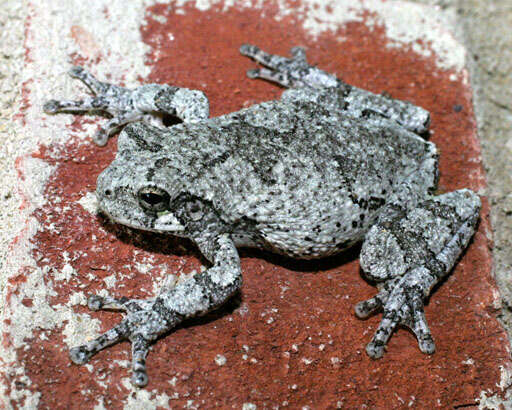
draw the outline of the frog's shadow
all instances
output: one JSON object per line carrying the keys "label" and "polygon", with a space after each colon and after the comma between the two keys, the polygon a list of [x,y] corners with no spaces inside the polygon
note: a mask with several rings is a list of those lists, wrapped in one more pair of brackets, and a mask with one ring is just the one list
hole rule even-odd
{"label": "frog's shadow", "polygon": [[[203,265],[208,265],[208,262],[199,251],[194,243],[190,240],[163,233],[157,233],[134,229],[116,223],[101,215],[97,215],[98,221],[106,231],[114,235],[121,242],[154,254],[181,256],[193,256],[200,260]],[[338,254],[319,259],[304,260],[296,259],[254,248],[240,248],[239,253],[241,258],[255,258],[262,259],[273,264],[298,273],[314,273],[332,269],[349,263],[358,259],[362,244],[357,244],[352,247]],[[176,328],[186,328],[211,322],[228,315],[232,315],[243,304],[243,294],[239,291],[221,307],[212,311],[206,315],[190,319]]]}
{"label": "frog's shadow", "polygon": [[[207,261],[191,240],[163,233],[150,232],[127,227],[110,221],[105,217],[98,215],[97,218],[105,230],[114,235],[122,242],[151,253],[156,254],[179,256],[193,256],[200,260],[204,265],[208,265]],[[241,258],[258,258],[292,271],[303,273],[313,273],[333,269],[358,259],[361,248],[361,243],[358,243],[348,249],[337,254],[317,259],[296,259],[268,251],[252,248],[239,248],[239,253]]]}
{"label": "frog's shadow", "polygon": [[[185,238],[181,238],[168,234],[151,232],[130,228],[110,221],[105,217],[98,215],[99,220],[104,229],[116,236],[120,241],[152,253],[158,254],[180,256],[193,256],[200,260],[203,265],[208,265],[207,261],[197,248],[193,242]],[[357,260],[361,250],[362,240],[346,250],[334,255],[323,258],[307,260],[295,259],[267,251],[251,248],[239,248],[240,257],[258,258],[292,271],[300,273],[314,273],[336,268]],[[235,295],[227,300],[225,304],[205,315],[189,319],[168,333],[171,333],[178,329],[198,326],[215,321],[225,316],[232,315],[243,304],[243,294],[239,290]],[[424,305],[428,306],[431,297],[447,280],[458,263],[464,256],[474,241],[474,235],[455,263],[453,268],[434,286],[429,295],[424,301]],[[376,283],[368,279],[364,274],[363,270],[359,267],[358,272],[360,277],[371,286],[376,286]],[[480,220],[474,230],[477,231],[480,224]],[[411,334],[413,331],[405,327]]]}

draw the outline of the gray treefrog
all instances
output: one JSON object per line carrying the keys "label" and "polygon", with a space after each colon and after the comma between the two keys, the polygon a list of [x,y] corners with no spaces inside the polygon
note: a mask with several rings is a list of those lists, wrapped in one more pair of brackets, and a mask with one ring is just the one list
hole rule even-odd
{"label": "gray treefrog", "polygon": [[[429,127],[429,112],[410,103],[375,94],[347,84],[334,76],[308,64],[303,47],[294,47],[289,58],[269,54],[252,45],[242,45],[240,52],[265,66],[248,72],[249,77],[270,80],[287,88],[279,100],[261,103],[223,116],[209,118],[208,101],[202,92],[165,85],[149,84],[130,90],[98,81],[84,69],[75,66],[70,74],[87,84],[97,96],[78,101],[49,101],[44,106],[45,112],[105,110],[114,116],[94,139],[102,145],[116,127],[131,122],[119,133],[117,158],[98,176],[96,193],[101,211],[116,222],[138,229],[167,233],[191,239],[211,264],[209,268],[148,300],[91,296],[87,305],[92,309],[118,309],[128,312],[121,323],[97,338],[70,351],[72,361],[81,365],[101,349],[127,338],[132,344],[132,382],[139,387],[148,383],[145,360],[151,343],[186,319],[216,309],[241,288],[242,277],[237,246],[257,247],[295,258],[321,258],[344,250],[362,240],[360,264],[366,277],[377,285],[378,295],[355,306],[355,314],[362,319],[382,309],[384,317],[365,351],[373,358],[380,358],[392,333],[400,324],[408,327],[416,334],[421,352],[433,354],[435,346],[424,315],[424,302],[434,285],[449,272],[473,235],[479,216],[480,198],[468,188],[434,197],[438,179],[438,156],[435,145],[420,137]],[[167,128],[149,124],[165,113],[178,117],[183,122]]]}

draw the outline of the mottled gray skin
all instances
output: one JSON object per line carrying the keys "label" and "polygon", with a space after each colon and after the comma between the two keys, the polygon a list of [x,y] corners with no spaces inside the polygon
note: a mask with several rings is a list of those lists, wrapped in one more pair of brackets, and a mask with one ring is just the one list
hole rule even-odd
{"label": "mottled gray skin", "polygon": [[187,122],[194,122],[209,118],[209,104],[205,95],[200,91],[175,87],[167,85],[151,84],[143,85],[133,90],[99,81],[83,68],[76,66],[70,69],[68,74],[73,78],[81,80],[96,96],[76,101],[66,100],[49,100],[44,104],[43,109],[46,113],[51,114],[62,112],[83,112],[102,111],[108,113],[113,117],[106,123],[105,127],[100,128],[93,138],[96,143],[101,146],[105,145],[109,137],[122,126],[128,123],[141,120],[162,126],[162,115],[165,114],[177,117]]}
{"label": "mottled gray skin", "polygon": [[[436,146],[418,136],[428,130],[429,112],[409,103],[374,94],[345,84],[334,76],[307,64],[303,48],[293,48],[291,59],[265,53],[254,46],[243,45],[240,52],[267,67],[249,71],[249,77],[271,80],[289,88],[278,101],[265,102],[224,116],[207,119],[207,104],[200,93],[168,86],[151,85],[97,97],[105,100],[104,110],[123,105],[127,118],[147,118],[141,107],[163,107],[154,101],[166,96],[168,112],[181,118],[184,122],[166,129],[139,122],[128,125],[119,135],[117,158],[97,179],[97,194],[101,210],[115,221],[135,228],[168,233],[192,239],[211,264],[210,268],[147,300],[91,296],[88,303],[91,309],[122,309],[128,313],[120,324],[89,343],[72,349],[70,355],[74,363],[84,363],[94,354],[105,347],[124,339],[132,341],[134,385],[147,385],[145,359],[151,342],[187,318],[207,312],[221,305],[241,287],[242,278],[237,247],[246,246],[266,249],[295,258],[312,259],[334,254],[362,241],[361,266],[367,278],[376,283],[379,294],[356,305],[356,316],[363,318],[383,309],[383,320],[366,350],[372,358],[382,357],[387,342],[398,325],[406,325],[416,334],[421,352],[432,354],[435,347],[422,307],[433,286],[449,272],[473,234],[479,216],[480,200],[474,192],[465,189],[434,197],[438,176]],[[54,113],[53,107],[71,107],[70,103],[52,101],[44,107]],[[191,99],[175,98],[181,91]],[[134,114],[125,107],[136,107]]]}

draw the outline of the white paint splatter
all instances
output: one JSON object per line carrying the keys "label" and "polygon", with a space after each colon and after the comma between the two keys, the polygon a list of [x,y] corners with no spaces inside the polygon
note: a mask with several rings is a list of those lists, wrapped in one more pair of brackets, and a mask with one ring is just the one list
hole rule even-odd
{"label": "white paint splatter", "polygon": [[95,193],[91,192],[87,192],[84,196],[77,201],[83,208],[91,214],[94,215],[98,212],[98,202]]}
{"label": "white paint splatter", "polygon": [[215,362],[218,366],[222,366],[226,364],[227,360],[226,357],[220,354],[217,354],[214,360],[215,360]]}

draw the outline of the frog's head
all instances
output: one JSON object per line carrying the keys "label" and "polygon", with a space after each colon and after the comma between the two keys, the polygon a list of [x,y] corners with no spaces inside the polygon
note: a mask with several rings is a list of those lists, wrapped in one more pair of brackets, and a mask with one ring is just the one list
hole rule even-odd
{"label": "frog's head", "polygon": [[[100,210],[114,221],[127,226],[138,229],[184,235],[185,228],[176,218],[171,206],[174,199],[181,190],[180,178],[178,170],[166,161],[166,155],[161,156],[157,149],[140,149],[129,144],[133,141],[128,141],[124,130],[119,139],[119,150],[115,159],[98,177],[96,193]],[[138,127],[131,126],[131,130]],[[146,144],[145,148],[151,148]]]}
{"label": "frog's head", "polygon": [[128,169],[125,165],[115,161],[99,175],[97,182],[96,193],[100,210],[117,223],[138,229],[160,232],[166,232],[178,235],[183,233],[184,228],[175,217],[171,209],[171,202],[175,194],[173,189],[158,181],[148,181],[140,177],[150,171],[142,164],[132,163]]}

